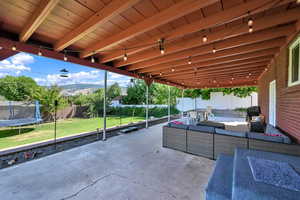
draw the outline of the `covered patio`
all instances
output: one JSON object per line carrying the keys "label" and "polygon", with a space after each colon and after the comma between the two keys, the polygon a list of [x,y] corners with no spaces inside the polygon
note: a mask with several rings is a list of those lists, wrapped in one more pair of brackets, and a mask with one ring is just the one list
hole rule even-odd
{"label": "covered patio", "polygon": [[162,125],[157,125],[147,129],[143,129],[128,135],[124,135],[112,138],[104,142],[102,141],[96,142],[30,162],[25,163],[20,165],[0,170],[1,199],[29,199],[33,200],[38,199],[59,199],[63,200],[72,199],[110,199],[114,200],[127,199],[204,199],[204,190],[209,177],[213,169],[214,161],[200,157],[165,148],[162,147],[162,136],[161,131]]}
{"label": "covered patio", "polygon": [[[300,159],[300,38],[300,0],[294,0],[75,0],[71,1],[55,0],[2,0],[0,4],[0,61],[19,53],[23,52],[60,60],[105,71],[104,82],[103,121],[102,140],[93,143],[5,169],[0,170],[0,194],[3,199],[176,199],[204,199],[204,192],[208,183],[206,200],[275,199],[298,199],[300,188],[298,182]],[[231,88],[256,85],[259,89],[259,118],[263,125],[262,132],[225,130],[224,125],[219,123],[185,124],[181,121],[171,124],[170,105],[170,86],[182,89]],[[123,135],[106,140],[106,117],[107,75],[108,71],[144,80],[147,85],[145,91],[146,100],[145,129],[127,135]],[[154,82],[168,85],[168,126],[157,125],[153,127],[148,127],[149,86]],[[265,179],[278,175],[279,170],[282,176],[287,172],[297,180],[290,184],[289,180],[285,179],[288,184],[281,185]],[[271,158],[272,174],[262,181],[255,178],[255,172],[267,171],[264,164],[269,164]],[[169,147],[181,151],[177,151],[162,147]]]}

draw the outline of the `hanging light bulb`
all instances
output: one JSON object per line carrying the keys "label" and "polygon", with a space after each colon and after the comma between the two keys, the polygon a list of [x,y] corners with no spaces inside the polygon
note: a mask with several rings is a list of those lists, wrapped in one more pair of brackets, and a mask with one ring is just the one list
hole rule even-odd
{"label": "hanging light bulb", "polygon": [[128,57],[126,53],[125,53],[123,57],[123,60],[126,61],[128,60]]}
{"label": "hanging light bulb", "polygon": [[12,47],[13,52],[14,51],[18,50],[17,49],[15,45],[13,46]]}
{"label": "hanging light bulb", "polygon": [[206,35],[204,35],[202,39],[202,40],[204,43],[207,42],[208,39]]}
{"label": "hanging light bulb", "polygon": [[212,52],[215,53],[216,53],[216,50],[214,46]]}
{"label": "hanging light bulb", "polygon": [[39,49],[38,55],[41,56],[42,56],[42,53]]}
{"label": "hanging light bulb", "polygon": [[249,73],[249,77],[250,76],[253,74]]}
{"label": "hanging light bulb", "polygon": [[173,72],[176,70],[173,68],[170,70]]}
{"label": "hanging light bulb", "polygon": [[163,38],[159,40],[159,49],[161,54],[163,55],[165,53],[164,42],[164,38]]}
{"label": "hanging light bulb", "polygon": [[128,57],[126,52],[126,48],[125,47],[124,52],[123,60],[126,61],[128,60]]}
{"label": "hanging light bulb", "polygon": [[248,19],[248,24],[249,28],[251,25],[252,27],[254,22],[253,19],[251,17]]}
{"label": "hanging light bulb", "polygon": [[160,72],[160,76],[162,76],[162,72]]}
{"label": "hanging light bulb", "polygon": [[246,76],[247,79],[251,78],[248,76],[250,75]]}
{"label": "hanging light bulb", "polygon": [[189,57],[188,64],[192,64],[191,57],[190,55]]}
{"label": "hanging light bulb", "polygon": [[94,63],[95,63],[95,60],[93,56],[91,58],[91,62]]}
{"label": "hanging light bulb", "polygon": [[251,26],[249,26],[249,33],[252,33],[253,31],[253,27]]}
{"label": "hanging light bulb", "polygon": [[65,51],[64,55],[64,59],[63,57],[64,61],[65,61],[69,60],[68,59],[66,55],[66,51]]}

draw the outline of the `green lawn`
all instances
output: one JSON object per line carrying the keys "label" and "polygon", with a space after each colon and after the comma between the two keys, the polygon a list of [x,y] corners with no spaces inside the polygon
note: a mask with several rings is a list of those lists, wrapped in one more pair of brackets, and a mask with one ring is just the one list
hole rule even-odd
{"label": "green lawn", "polygon": [[[0,129],[0,149],[3,149],[17,146],[46,140],[53,139],[54,135],[54,123],[46,123],[37,126],[36,128],[33,126],[22,127],[22,131],[21,134],[18,133],[18,129],[12,129],[8,128],[4,129]],[[73,119],[59,120],[57,123],[57,138],[86,132],[94,131],[98,128],[103,128],[103,118],[93,118],[87,119],[71,118]],[[120,117],[107,117],[107,127],[111,127],[120,125]],[[126,124],[130,123],[144,120],[144,117],[122,117],[121,122],[122,124]]]}

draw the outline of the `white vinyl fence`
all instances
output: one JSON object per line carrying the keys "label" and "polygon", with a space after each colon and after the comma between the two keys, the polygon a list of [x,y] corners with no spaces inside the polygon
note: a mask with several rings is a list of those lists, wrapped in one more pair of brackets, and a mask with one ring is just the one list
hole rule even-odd
{"label": "white vinyl fence", "polygon": [[195,109],[205,109],[209,106],[211,106],[213,110],[214,109],[228,109],[233,110],[236,108],[246,108],[252,106],[257,106],[258,104],[258,96],[256,92],[252,93],[251,96],[245,97],[246,98],[241,98],[237,97],[232,94],[224,96],[222,92],[213,92],[215,93],[211,93],[211,97],[210,100],[204,100],[200,98],[193,99],[191,98],[177,98],[177,104],[176,106],[178,110],[182,111],[186,111]]}

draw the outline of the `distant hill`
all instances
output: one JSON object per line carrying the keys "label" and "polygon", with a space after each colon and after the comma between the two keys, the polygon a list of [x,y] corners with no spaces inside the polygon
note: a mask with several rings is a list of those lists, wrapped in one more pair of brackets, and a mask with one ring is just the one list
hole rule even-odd
{"label": "distant hill", "polygon": [[64,85],[58,86],[61,88],[65,90],[75,90],[90,89],[96,89],[103,88],[103,85],[97,84],[70,84],[68,85]]}
{"label": "distant hill", "polygon": [[[61,93],[66,96],[72,96],[82,94],[89,94],[95,92],[97,89],[105,87],[103,85],[99,84],[70,84],[68,85],[62,85],[58,86],[63,89],[62,90]],[[127,88],[125,87],[121,87],[121,91],[122,95],[126,95]]]}

